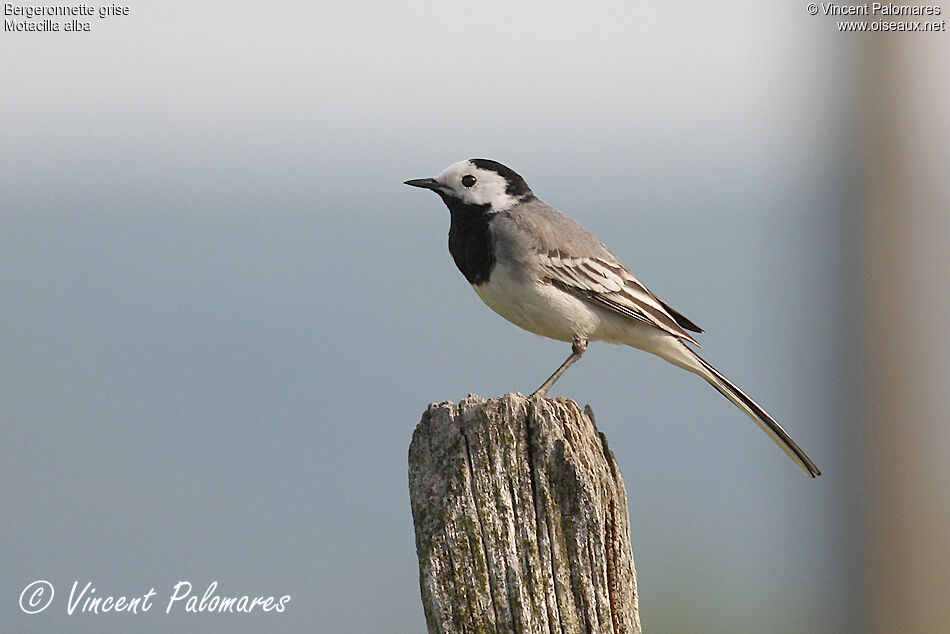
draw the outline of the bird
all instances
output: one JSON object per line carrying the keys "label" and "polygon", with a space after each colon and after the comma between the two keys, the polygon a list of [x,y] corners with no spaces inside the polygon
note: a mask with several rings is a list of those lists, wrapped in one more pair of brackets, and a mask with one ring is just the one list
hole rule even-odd
{"label": "bird", "polygon": [[704,379],[750,418],[806,473],[813,478],[821,475],[819,469],[773,417],[689,346],[700,346],[692,334],[704,330],[649,291],[605,244],[572,218],[540,200],[517,172],[495,160],[475,158],[454,163],[435,177],[407,180],[403,184],[434,191],[450,211],[449,251],[457,267],[483,302],[504,318],[527,331],[555,340],[571,343],[571,354],[531,396],[543,398],[568,368],[581,358],[590,342],[597,341],[625,345],[649,352]]}

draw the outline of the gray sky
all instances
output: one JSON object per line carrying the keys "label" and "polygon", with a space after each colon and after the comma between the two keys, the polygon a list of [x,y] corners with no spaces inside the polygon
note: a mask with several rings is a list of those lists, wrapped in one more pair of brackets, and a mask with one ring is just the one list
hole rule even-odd
{"label": "gray sky", "polygon": [[[0,623],[3,631],[227,631],[416,632],[424,630],[407,488],[406,455],[413,428],[429,402],[533,390],[568,353],[568,346],[522,333],[483,306],[451,262],[446,247],[448,215],[438,198],[400,185],[473,155],[496,159],[518,170],[541,198],[571,214],[602,238],[653,291],[707,330],[702,339],[706,357],[772,412],[826,474],[809,481],[748,419],[698,379],[638,351],[595,344],[551,393],[591,404],[620,464],[627,487],[644,625],[653,631],[760,632],[845,631],[855,623],[863,587],[852,579],[861,555],[856,479],[857,442],[848,334],[853,177],[860,149],[850,68],[856,39],[837,34],[832,21],[785,2],[680,3],[668,8],[623,2],[571,6],[489,3],[130,3],[130,16],[93,20],[91,33],[2,33],[0,47],[6,89],[0,95],[0,418],[3,422]],[[215,580],[220,594],[292,595],[284,614],[213,616],[163,612],[174,585],[188,579],[199,594]],[[72,582],[92,581],[99,595],[140,595],[155,587],[157,608],[140,615],[66,615]],[[15,604],[23,588],[43,578],[57,591],[48,611],[28,617]]]}

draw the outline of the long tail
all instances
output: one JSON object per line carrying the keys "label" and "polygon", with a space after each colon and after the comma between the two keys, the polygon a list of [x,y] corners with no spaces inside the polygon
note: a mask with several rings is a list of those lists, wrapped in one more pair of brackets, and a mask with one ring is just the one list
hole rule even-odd
{"label": "long tail", "polygon": [[745,413],[808,475],[814,478],[822,474],[814,463],[775,420],[760,406],[712,366],[692,350],[683,345],[682,347],[687,350],[701,366],[693,371],[701,376],[729,400]]}

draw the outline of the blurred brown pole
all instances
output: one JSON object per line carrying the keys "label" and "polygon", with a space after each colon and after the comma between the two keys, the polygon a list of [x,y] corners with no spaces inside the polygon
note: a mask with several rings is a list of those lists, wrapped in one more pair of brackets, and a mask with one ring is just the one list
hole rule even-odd
{"label": "blurred brown pole", "polygon": [[[865,67],[864,83],[866,172],[863,176],[864,209],[860,220],[865,324],[862,346],[867,393],[866,421],[870,444],[867,489],[869,517],[870,575],[869,623],[873,632],[906,634],[944,632],[950,629],[950,306],[950,32],[927,33],[873,33],[864,35]],[[898,17],[894,20],[918,20],[922,18]]]}

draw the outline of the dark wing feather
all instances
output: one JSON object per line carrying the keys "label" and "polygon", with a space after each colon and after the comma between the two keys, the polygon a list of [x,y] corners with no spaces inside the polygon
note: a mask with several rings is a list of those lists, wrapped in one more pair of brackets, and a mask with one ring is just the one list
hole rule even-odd
{"label": "dark wing feather", "polygon": [[698,333],[704,332],[704,330],[693,322],[661,300],[659,300],[661,304],[665,309],[676,321],[682,328]]}
{"label": "dark wing feather", "polygon": [[618,261],[604,257],[574,257],[555,249],[538,254],[542,271],[546,281],[582,299],[601,306],[620,314],[656,327],[682,340],[699,345],[685,329],[702,332],[697,326],[657,298],[631,273]]}

